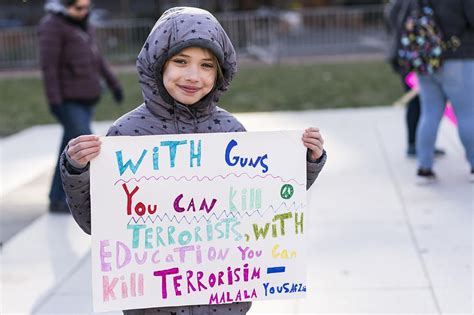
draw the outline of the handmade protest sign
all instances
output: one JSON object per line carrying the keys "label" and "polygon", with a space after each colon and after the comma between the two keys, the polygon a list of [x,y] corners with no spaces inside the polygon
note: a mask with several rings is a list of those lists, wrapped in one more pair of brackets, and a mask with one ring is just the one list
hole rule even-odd
{"label": "handmade protest sign", "polygon": [[306,183],[306,150],[301,141],[302,131],[191,134],[131,137],[102,137],[101,153],[91,164],[92,273],[94,310],[99,311],[199,304],[218,304],[265,299],[304,297],[306,289],[304,238],[305,233]]}

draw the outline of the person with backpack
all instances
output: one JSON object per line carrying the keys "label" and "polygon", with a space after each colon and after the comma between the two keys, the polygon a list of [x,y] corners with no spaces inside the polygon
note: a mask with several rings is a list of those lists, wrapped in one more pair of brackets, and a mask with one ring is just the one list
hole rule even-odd
{"label": "person with backpack", "polygon": [[[404,20],[407,14],[407,8],[404,7],[403,2],[408,2],[405,0],[390,0],[388,4],[385,6],[384,15],[388,33],[391,39],[391,47],[388,53],[388,61],[394,71],[399,77],[403,88],[405,92],[410,91],[411,87],[407,84],[405,79],[407,74],[400,66],[397,61],[397,57],[398,49],[397,45],[400,39],[400,35]],[[405,121],[407,130],[407,145],[406,154],[408,158],[416,158],[416,132],[420,116],[420,100],[419,95],[415,95],[406,105]],[[435,157],[441,157],[446,154],[444,150],[439,148],[435,148],[434,153]]]}
{"label": "person with backpack", "polygon": [[[420,87],[421,107],[421,115],[416,137],[416,145],[418,165],[417,178],[417,184],[427,184],[435,182],[437,178],[433,170],[433,153],[439,125],[445,109],[447,99],[451,102],[458,121],[458,131],[470,168],[469,180],[474,183],[474,0],[436,0],[429,3],[446,43],[456,40],[458,44],[455,49],[448,48],[444,49],[439,69],[431,73],[417,73]],[[429,12],[430,8],[425,9]],[[419,0],[419,2],[428,2]]]}
{"label": "person with backpack", "polygon": [[470,165],[469,181],[474,182],[474,33],[474,0],[406,0],[398,2],[400,15],[391,17],[400,29],[393,41],[391,51],[391,61],[405,73],[416,71],[420,87],[421,111],[420,121],[416,133],[416,150],[418,163],[417,184],[427,184],[435,182],[437,178],[433,170],[434,148],[440,122],[444,112],[447,99],[451,102],[458,121],[459,135],[465,150],[466,157]]}

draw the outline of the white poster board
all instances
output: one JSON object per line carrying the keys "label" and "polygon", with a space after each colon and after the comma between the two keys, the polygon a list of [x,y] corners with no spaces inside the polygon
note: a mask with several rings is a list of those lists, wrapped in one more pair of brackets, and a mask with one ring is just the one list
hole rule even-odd
{"label": "white poster board", "polygon": [[191,134],[131,137],[102,137],[101,153],[91,164],[92,277],[94,311],[102,311],[198,304],[218,304],[256,300],[304,297],[306,289],[306,270],[304,245],[306,196],[306,151],[301,140],[303,131]]}

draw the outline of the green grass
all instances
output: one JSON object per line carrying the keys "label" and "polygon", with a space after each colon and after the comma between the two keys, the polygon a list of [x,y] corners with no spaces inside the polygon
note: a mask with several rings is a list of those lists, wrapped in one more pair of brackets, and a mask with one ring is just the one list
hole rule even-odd
{"label": "green grass", "polygon": [[[360,107],[389,105],[403,93],[399,80],[385,63],[378,61],[376,62],[363,62],[328,64],[310,64],[266,66],[242,66],[227,93],[221,98],[220,105],[231,112],[242,112],[288,110],[303,110],[329,108]],[[25,77],[10,79],[0,79],[0,135],[4,136],[34,125],[55,122],[48,110],[43,92],[42,83],[39,78]],[[96,111],[95,120],[114,120],[143,102],[136,73],[121,73],[119,77],[125,89],[125,100],[121,106],[115,105],[109,93],[104,95]]]}

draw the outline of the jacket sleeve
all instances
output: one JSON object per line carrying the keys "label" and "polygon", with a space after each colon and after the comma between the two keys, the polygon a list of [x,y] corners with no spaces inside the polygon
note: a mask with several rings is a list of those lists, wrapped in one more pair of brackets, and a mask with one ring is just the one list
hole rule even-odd
{"label": "jacket sleeve", "polygon": [[[89,164],[86,168],[80,169],[74,166],[72,161],[69,160],[66,153],[68,148],[67,146],[63,152],[62,152],[60,160],[60,167],[63,186],[67,199],[68,206],[75,221],[86,234],[91,234],[91,213],[90,190],[90,175]],[[113,125],[108,131],[107,136],[120,135],[118,132],[116,134],[116,129]]]}
{"label": "jacket sleeve", "polygon": [[327,154],[325,150],[324,150],[322,155],[319,159],[315,161],[311,161],[309,156],[309,152],[308,150],[306,166],[307,174],[307,190],[310,188],[320,173],[327,160]]}
{"label": "jacket sleeve", "polygon": [[236,123],[233,128],[232,132],[246,132],[246,128],[238,121],[236,121]]}
{"label": "jacket sleeve", "polygon": [[474,0],[464,0],[464,10],[463,10],[466,16],[466,18],[470,28],[473,29],[474,29]]}
{"label": "jacket sleeve", "polygon": [[91,234],[91,216],[90,193],[90,174],[89,167],[83,170],[75,169],[69,161],[66,152],[67,148],[62,152],[60,160],[60,165],[63,187],[66,194],[67,202],[72,215],[76,222],[85,233]]}
{"label": "jacket sleeve", "polygon": [[38,28],[39,48],[39,60],[43,78],[43,82],[47,98],[50,105],[58,105],[62,103],[62,97],[60,89],[59,75],[62,41],[62,28],[54,21],[52,17],[46,17],[46,19],[42,22]]}
{"label": "jacket sleeve", "polygon": [[397,23],[401,9],[401,1],[399,0],[390,0],[390,2],[385,6],[384,11],[384,17],[387,29],[388,29],[389,33],[392,33],[397,31],[398,23]]}

